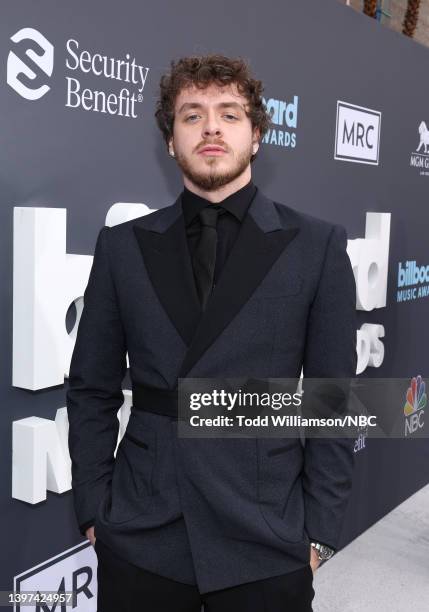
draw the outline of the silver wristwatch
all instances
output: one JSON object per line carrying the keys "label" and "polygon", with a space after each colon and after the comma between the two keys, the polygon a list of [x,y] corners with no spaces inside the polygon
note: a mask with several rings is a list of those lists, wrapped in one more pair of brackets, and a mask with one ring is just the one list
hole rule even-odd
{"label": "silver wristwatch", "polygon": [[317,553],[319,560],[324,561],[328,560],[332,557],[335,551],[331,548],[326,545],[316,542],[311,542],[311,546],[317,551]]}

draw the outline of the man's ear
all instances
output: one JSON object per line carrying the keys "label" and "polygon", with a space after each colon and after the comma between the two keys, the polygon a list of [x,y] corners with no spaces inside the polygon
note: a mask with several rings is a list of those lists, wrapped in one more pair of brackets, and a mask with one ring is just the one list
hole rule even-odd
{"label": "man's ear", "polygon": [[258,127],[254,128],[252,140],[253,144],[253,155],[254,153],[255,155],[259,148],[260,135],[260,131]]}
{"label": "man's ear", "polygon": [[170,138],[168,146],[169,153],[173,158],[175,155],[173,142],[173,138]]}

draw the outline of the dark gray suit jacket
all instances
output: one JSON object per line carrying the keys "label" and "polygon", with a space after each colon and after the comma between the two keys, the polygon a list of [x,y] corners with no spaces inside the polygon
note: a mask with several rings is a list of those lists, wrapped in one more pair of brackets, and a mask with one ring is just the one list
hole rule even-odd
{"label": "dark gray suit jacket", "polygon": [[305,448],[298,439],[241,438],[194,439],[177,437],[177,422],[166,416],[132,409],[127,428],[114,460],[118,431],[117,411],[123,402],[122,384],[128,351],[132,383],[173,390],[179,377],[208,378],[235,377],[274,378],[299,378],[302,365],[304,377],[354,377],[356,372],[356,290],[352,267],[347,253],[345,229],[270,200],[258,190],[249,208],[238,237],[207,308],[201,316],[187,244],[180,196],[174,204],[137,219],[100,230],[71,363],[67,399],[74,506],[80,530],[95,519],[95,534],[122,557],[153,572],[190,584],[197,584],[202,593],[292,571],[309,564],[311,538],[336,548],[350,489],[353,466],[352,440],[307,439]]}

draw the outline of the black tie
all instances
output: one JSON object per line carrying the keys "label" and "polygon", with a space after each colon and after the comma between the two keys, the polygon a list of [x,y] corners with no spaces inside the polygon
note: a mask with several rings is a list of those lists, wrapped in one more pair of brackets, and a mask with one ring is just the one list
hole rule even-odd
{"label": "black tie", "polygon": [[209,298],[212,290],[216,259],[217,237],[217,232],[216,228],[218,216],[224,210],[219,206],[211,205],[202,209],[199,214],[200,224],[200,239],[193,255],[193,267],[197,289],[202,309],[205,310]]}

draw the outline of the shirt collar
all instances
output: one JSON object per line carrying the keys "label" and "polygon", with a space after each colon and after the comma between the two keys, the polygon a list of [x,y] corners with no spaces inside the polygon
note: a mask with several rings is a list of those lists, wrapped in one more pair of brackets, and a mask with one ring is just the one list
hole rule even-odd
{"label": "shirt collar", "polygon": [[223,200],[215,204],[184,187],[182,194],[182,208],[186,227],[190,224],[199,213],[202,208],[212,205],[220,205],[236,217],[238,221],[242,222],[249,206],[257,189],[251,179],[247,184]]}

